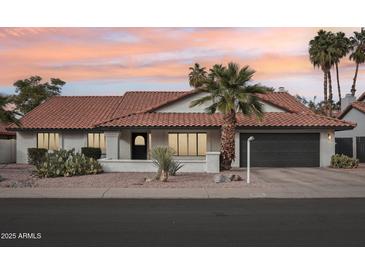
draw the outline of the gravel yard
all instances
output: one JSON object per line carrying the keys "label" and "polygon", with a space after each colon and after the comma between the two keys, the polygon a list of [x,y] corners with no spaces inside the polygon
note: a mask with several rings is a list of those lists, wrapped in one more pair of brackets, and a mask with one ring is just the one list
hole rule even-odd
{"label": "gravel yard", "polygon": [[[280,192],[295,192],[302,189],[307,189],[316,192],[323,190],[337,191],[338,190],[344,191],[357,189],[362,191],[365,190],[365,165],[361,164],[357,169],[306,168],[252,168],[252,182],[249,186],[243,181],[235,181],[216,184],[213,179],[214,174],[200,173],[180,173],[176,176],[170,176],[169,181],[164,183],[156,180],[146,181],[146,179],[154,179],[155,173],[123,172],[125,173],[104,173],[96,175],[91,175],[71,177],[61,177],[40,179],[32,175],[33,167],[29,165],[10,164],[12,165],[0,165],[0,174],[4,179],[0,184],[0,188],[9,187],[69,188],[165,188],[247,188],[265,191],[275,189]],[[224,172],[225,175],[232,174],[237,174],[245,178],[245,171],[241,170],[233,170],[228,172]]]}
{"label": "gravel yard", "polygon": [[[5,180],[0,183],[0,187],[39,187],[43,188],[52,187],[93,187],[146,188],[201,188],[205,187],[214,188],[222,188],[227,187],[231,188],[238,187],[242,187],[245,181],[238,181],[216,184],[213,180],[214,175],[205,173],[180,173],[176,176],[170,176],[168,182],[162,182],[154,180],[150,182],[146,182],[145,179],[148,178],[152,179],[155,174],[153,173],[128,172],[120,173],[105,173],[94,175],[90,175],[70,177],[61,177],[40,179],[32,175],[33,166],[27,165],[12,164],[10,165],[0,165],[0,174]],[[237,174],[237,172],[230,172],[233,174]]]}

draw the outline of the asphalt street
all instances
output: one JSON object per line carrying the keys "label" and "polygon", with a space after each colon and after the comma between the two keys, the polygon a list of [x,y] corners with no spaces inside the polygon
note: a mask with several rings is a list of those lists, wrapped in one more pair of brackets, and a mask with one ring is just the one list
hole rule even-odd
{"label": "asphalt street", "polygon": [[365,246],[365,199],[354,198],[351,199],[174,199],[65,199],[0,199],[0,246]]}

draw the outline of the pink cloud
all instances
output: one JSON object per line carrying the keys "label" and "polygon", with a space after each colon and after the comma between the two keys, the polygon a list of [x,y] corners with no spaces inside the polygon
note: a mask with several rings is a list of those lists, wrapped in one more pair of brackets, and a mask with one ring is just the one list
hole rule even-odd
{"label": "pink cloud", "polygon": [[[257,71],[255,79],[259,81],[272,80],[295,75],[298,77],[318,74],[308,60],[307,52],[308,42],[315,34],[318,29],[310,28],[216,28],[190,29],[168,28],[0,28],[0,86],[10,86],[15,81],[22,78],[37,74],[46,78],[51,77],[59,77],[68,82],[73,81],[103,79],[152,79],[159,81],[173,80],[178,81],[187,81],[188,67],[195,62],[199,62],[208,67],[216,63],[235,61],[243,65],[249,65]],[[345,71],[343,76],[349,79],[352,75],[352,62],[344,60],[341,65]],[[354,29],[342,29],[350,34]]]}

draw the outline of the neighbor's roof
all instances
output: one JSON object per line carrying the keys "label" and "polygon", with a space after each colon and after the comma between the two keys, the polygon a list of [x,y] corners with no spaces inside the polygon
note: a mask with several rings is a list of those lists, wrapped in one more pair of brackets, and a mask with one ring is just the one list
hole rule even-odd
{"label": "neighbor's roof", "polygon": [[[130,115],[120,118],[114,119],[100,125],[101,128],[120,127],[220,127],[223,123],[223,115],[219,113],[212,114],[202,113],[156,113],[143,113]],[[260,120],[253,116],[249,117],[239,114],[237,116],[237,126],[240,127],[323,127],[346,128],[350,128],[356,126],[354,124],[336,119],[314,114],[295,113],[283,112],[269,112],[264,115],[264,117]]]}
{"label": "neighbor's roof", "polygon": [[[137,92],[127,92],[122,96],[54,96],[30,112],[21,119],[21,129],[90,129],[98,127],[136,127],[140,126],[163,127],[187,127],[212,126],[217,127],[222,125],[222,114],[211,115],[204,113],[159,113],[154,111],[162,107],[194,94],[190,91],[147,91],[139,91]],[[270,92],[259,96],[262,101],[282,109],[288,112],[266,113],[262,121],[252,118],[238,116],[238,126],[277,127],[318,127],[355,127],[350,123],[317,115],[299,102],[287,92]],[[10,128],[17,129],[13,124]]]}
{"label": "neighbor's roof", "polygon": [[354,108],[355,109],[359,110],[361,112],[365,113],[365,102],[362,101],[365,99],[365,91],[357,100],[353,102],[342,111],[338,116],[339,119],[342,119],[350,110]]}
{"label": "neighbor's roof", "polygon": [[15,136],[16,134],[15,132],[9,131],[6,129],[9,125],[8,123],[0,122],[0,136]]}

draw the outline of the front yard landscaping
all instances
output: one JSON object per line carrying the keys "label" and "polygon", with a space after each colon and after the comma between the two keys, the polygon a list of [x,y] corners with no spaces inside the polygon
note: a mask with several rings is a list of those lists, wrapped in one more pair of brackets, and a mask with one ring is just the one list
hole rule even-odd
{"label": "front yard landscaping", "polygon": [[[5,179],[0,183],[0,187],[39,187],[43,188],[54,187],[76,187],[95,188],[99,187],[134,188],[201,188],[208,187],[221,188],[228,187],[232,188],[237,187],[242,187],[245,181],[236,181],[218,184],[213,182],[213,174],[201,173],[179,173],[175,176],[170,176],[167,183],[152,178],[156,177],[156,173],[131,172],[117,173],[105,173],[93,175],[88,175],[68,177],[44,178],[38,178],[37,176],[33,175],[34,167],[30,165],[10,164],[12,165],[0,165],[0,175]],[[238,172],[231,172],[235,174]]]}

